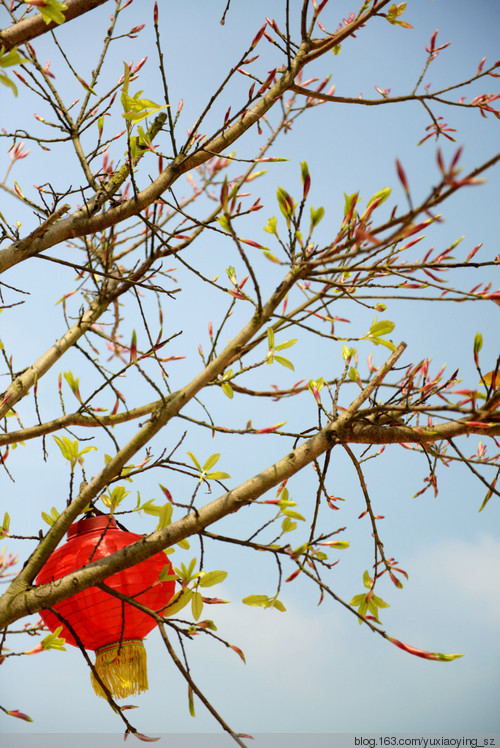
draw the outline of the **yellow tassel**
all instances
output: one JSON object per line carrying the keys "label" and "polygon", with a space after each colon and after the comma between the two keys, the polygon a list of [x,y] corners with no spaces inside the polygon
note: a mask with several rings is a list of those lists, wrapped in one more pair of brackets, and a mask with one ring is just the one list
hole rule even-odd
{"label": "yellow tassel", "polygon": [[[124,698],[130,695],[140,693],[148,689],[146,652],[141,640],[125,640],[120,643],[108,645],[97,650],[95,667],[98,674],[113,696],[119,698]],[[96,694],[101,697],[106,698],[105,693],[92,672],[91,681]]]}

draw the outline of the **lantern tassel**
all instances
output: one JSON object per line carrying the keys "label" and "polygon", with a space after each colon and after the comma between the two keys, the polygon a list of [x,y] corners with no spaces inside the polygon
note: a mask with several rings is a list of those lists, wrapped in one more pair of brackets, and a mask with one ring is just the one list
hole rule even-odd
{"label": "lantern tassel", "polygon": [[[114,697],[124,698],[130,695],[144,692],[148,689],[146,652],[141,640],[125,640],[119,643],[108,645],[96,650],[96,660],[95,667],[99,676]],[[105,693],[92,672],[91,679],[94,690],[98,696],[106,698]]]}

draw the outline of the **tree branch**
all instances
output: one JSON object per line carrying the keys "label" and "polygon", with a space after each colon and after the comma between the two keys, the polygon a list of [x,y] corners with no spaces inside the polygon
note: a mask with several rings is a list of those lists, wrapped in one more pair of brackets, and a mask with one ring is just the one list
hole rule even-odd
{"label": "tree branch", "polygon": [[[16,23],[11,26],[0,31],[0,46],[4,46],[6,50],[19,45],[30,41],[52,30],[60,27],[60,25],[54,22],[46,24],[41,14],[37,12],[36,14]],[[65,16],[65,23],[84,14],[105,3],[108,0],[66,0],[67,9],[64,14]]]}

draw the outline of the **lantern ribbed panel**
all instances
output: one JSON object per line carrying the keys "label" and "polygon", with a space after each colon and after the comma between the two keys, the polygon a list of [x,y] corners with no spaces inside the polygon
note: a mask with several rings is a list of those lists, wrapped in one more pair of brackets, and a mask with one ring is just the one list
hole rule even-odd
{"label": "lantern ribbed panel", "polygon": [[[72,625],[86,649],[92,650],[128,639],[143,639],[156,625],[152,617],[95,587],[91,587],[53,606]],[[109,517],[95,517],[75,523],[70,529],[67,542],[53,553],[37,578],[37,585],[45,584],[68,574],[141,539],[142,535],[120,530]],[[164,553],[161,552],[135,566],[117,573],[104,580],[107,585],[118,591],[135,599],[156,612],[160,612],[167,606],[175,591],[175,581],[162,582],[153,586],[164,566],[170,563]],[[45,610],[40,612],[43,620],[52,631],[62,625],[58,618],[49,611]],[[65,625],[61,633],[67,642],[76,646],[76,642]]]}

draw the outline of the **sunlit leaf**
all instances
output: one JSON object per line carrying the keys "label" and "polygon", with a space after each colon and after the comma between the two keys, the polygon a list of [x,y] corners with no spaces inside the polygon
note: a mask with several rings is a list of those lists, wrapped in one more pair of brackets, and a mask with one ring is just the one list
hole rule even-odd
{"label": "sunlit leaf", "polygon": [[203,471],[207,471],[217,463],[220,457],[220,453],[215,453],[210,456],[206,461],[203,466]]}
{"label": "sunlit leaf", "polygon": [[390,195],[392,191],[390,187],[385,187],[373,195],[368,202],[367,207],[368,209],[377,201],[377,207],[387,200]]}
{"label": "sunlit leaf", "polygon": [[222,582],[227,578],[227,572],[222,570],[216,570],[206,573],[200,577],[199,585],[204,588],[213,586]]}
{"label": "sunlit leaf", "polygon": [[194,619],[197,620],[200,618],[203,608],[203,602],[201,593],[197,592],[193,592],[191,602],[192,614]]}
{"label": "sunlit leaf", "polygon": [[274,360],[281,365],[293,371],[294,371],[294,367],[291,361],[281,356],[275,355],[274,356]]}
{"label": "sunlit leaf", "polygon": [[195,465],[197,469],[201,472],[202,472],[202,468],[196,457],[190,452],[188,451],[187,453]]}
{"label": "sunlit leaf", "polygon": [[192,589],[185,589],[177,594],[169,604],[165,610],[164,609],[163,615],[172,616],[176,614],[186,606],[191,600],[193,593]]}

